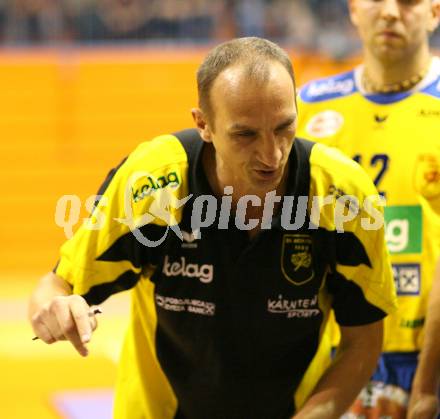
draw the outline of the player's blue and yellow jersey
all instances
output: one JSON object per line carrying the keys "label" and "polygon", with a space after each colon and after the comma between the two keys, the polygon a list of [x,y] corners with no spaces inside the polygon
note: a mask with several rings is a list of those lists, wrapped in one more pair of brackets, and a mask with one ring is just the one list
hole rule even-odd
{"label": "player's blue and yellow jersey", "polygon": [[362,90],[360,81],[362,66],[347,73],[309,83],[301,90],[299,100],[299,117],[298,135],[336,147],[361,164],[373,180],[378,190],[386,199],[385,217],[386,221],[386,238],[391,257],[398,294],[399,311],[386,319],[384,351],[415,351],[420,350],[429,292],[431,288],[435,263],[440,251],[440,59],[434,58],[428,73],[422,82],[410,91],[401,93],[367,95]]}
{"label": "player's blue and yellow jersey", "polygon": [[[381,220],[378,208],[372,211],[363,205],[366,197],[377,193],[373,183],[357,164],[338,151],[322,145],[296,139],[290,156],[287,188],[281,211],[252,239],[234,220],[237,214],[224,218],[230,196],[214,197],[201,163],[205,144],[194,129],[176,134],[162,136],[140,145],[108,178],[100,192],[102,196],[89,223],[84,225],[61,249],[61,257],[55,272],[71,284],[75,293],[82,294],[89,303],[99,303],[115,292],[131,288],[132,298],[131,321],[123,348],[116,395],[115,415],[116,419],[227,418],[231,419],[290,418],[316,382],[324,365],[315,355],[332,306],[341,325],[356,326],[380,320],[397,305],[382,227],[365,231],[364,224]],[[359,205],[342,230],[334,216],[335,202],[340,190],[356,198]],[[313,212],[312,198],[330,196],[330,202]],[[207,207],[216,207],[210,220]]]}

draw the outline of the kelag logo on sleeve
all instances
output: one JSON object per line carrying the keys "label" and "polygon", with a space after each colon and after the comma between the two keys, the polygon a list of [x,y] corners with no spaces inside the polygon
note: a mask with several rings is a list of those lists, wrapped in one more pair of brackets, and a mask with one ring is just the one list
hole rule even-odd
{"label": "kelag logo on sleeve", "polygon": [[400,254],[421,253],[422,249],[422,211],[420,206],[390,206],[385,208],[386,240],[388,248],[391,254]]}

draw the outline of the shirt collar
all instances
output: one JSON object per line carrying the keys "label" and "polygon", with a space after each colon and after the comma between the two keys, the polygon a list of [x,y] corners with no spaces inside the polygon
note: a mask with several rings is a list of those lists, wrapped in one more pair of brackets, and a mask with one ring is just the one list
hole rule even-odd
{"label": "shirt collar", "polygon": [[[304,145],[303,140],[295,139],[289,156],[288,171],[286,186],[286,190],[284,196],[294,196],[294,204],[292,210],[292,214],[296,214],[296,206],[299,196],[308,196],[310,180],[308,158],[305,162],[304,153]],[[214,193],[210,185],[203,166],[203,151],[206,146],[203,140],[196,141],[191,151],[189,170],[188,176],[189,180],[189,193],[193,194],[191,201],[202,195],[214,196],[218,203],[217,208],[220,208],[220,203],[221,197],[215,197]],[[281,215],[280,212],[272,218],[272,228],[284,229],[281,226]],[[211,227],[216,227],[217,223],[213,223]]]}

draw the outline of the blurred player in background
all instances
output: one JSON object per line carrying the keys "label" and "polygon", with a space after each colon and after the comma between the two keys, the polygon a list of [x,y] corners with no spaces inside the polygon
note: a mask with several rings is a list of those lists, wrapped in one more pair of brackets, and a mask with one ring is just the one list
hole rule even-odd
{"label": "blurred player in background", "polygon": [[[371,382],[362,392],[347,417],[375,418],[380,417],[405,418],[412,387],[411,411],[408,417],[420,419],[436,417],[439,366],[421,362],[413,389],[412,383],[423,341],[429,294],[432,287],[435,263],[440,251],[440,60],[431,54],[429,48],[429,35],[436,29],[439,19],[439,1],[426,0],[349,0],[349,7],[352,21],[357,28],[363,43],[363,63],[351,72],[311,82],[302,89],[300,94],[298,135],[338,147],[360,164],[371,176],[380,192],[386,199],[385,217],[387,222],[386,235],[388,247],[392,256],[393,270],[399,298],[399,312],[386,319],[383,354]],[[422,356],[434,360],[440,350],[440,330],[429,327],[430,332],[425,337],[426,353]],[[440,304],[431,304],[430,315],[436,320],[440,315]]]}
{"label": "blurred player in background", "polygon": [[[382,319],[397,306],[382,223],[368,229],[370,218],[364,210],[354,213],[343,230],[336,233],[336,195],[328,192],[332,187],[343,189],[364,204],[364,197],[378,194],[366,173],[339,151],[296,138],[296,111],[294,74],[288,55],[274,43],[258,38],[241,38],[221,45],[210,52],[198,70],[199,107],[192,110],[197,129],[161,136],[140,145],[107,179],[93,216],[104,224],[91,230],[84,224],[62,248],[58,266],[41,280],[31,298],[29,314],[36,335],[48,344],[67,338],[84,357],[96,322],[88,304],[99,303],[112,294],[132,287],[131,322],[122,353],[115,406],[116,418],[193,419],[268,419],[334,419],[344,413],[373,371],[382,346]],[[341,326],[341,347],[323,375],[312,384],[314,359],[330,309],[330,301]],[[306,219],[296,228],[291,227],[292,206],[284,213],[284,203],[328,194],[332,205],[324,206],[312,229]],[[312,388],[308,398],[298,399],[303,383]],[[307,201],[301,205],[307,215]],[[221,199],[221,209],[217,215],[217,205]]]}

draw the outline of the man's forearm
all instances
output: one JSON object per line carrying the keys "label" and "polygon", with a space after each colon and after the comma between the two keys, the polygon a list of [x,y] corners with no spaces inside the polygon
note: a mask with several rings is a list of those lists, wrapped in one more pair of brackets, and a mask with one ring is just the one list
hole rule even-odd
{"label": "man's forearm", "polygon": [[439,408],[438,394],[440,378],[440,335],[438,332],[440,329],[440,259],[437,265],[436,272],[430,296],[426,318],[424,343],[419,357],[419,361],[412,387],[408,409],[408,419],[436,419]]}
{"label": "man's forearm", "polygon": [[382,345],[382,322],[377,322],[370,325],[353,328],[341,328],[342,337],[340,346],[334,360],[320,380],[309,398],[299,412],[295,415],[293,419],[337,419],[347,410],[371,376],[377,364]]}
{"label": "man's forearm", "polygon": [[425,331],[425,335],[422,349],[419,358],[419,362],[412,388],[412,392],[429,393],[437,395],[439,387],[440,377],[440,312],[440,260],[439,260],[430,296],[426,318]]}

